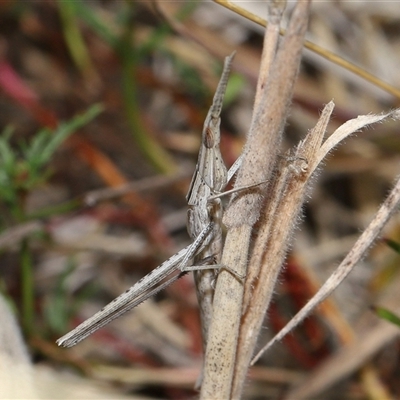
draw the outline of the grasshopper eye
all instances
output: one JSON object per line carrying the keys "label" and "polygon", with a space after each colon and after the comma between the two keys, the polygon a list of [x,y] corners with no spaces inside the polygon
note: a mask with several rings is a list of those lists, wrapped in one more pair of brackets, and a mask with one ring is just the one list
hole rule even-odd
{"label": "grasshopper eye", "polygon": [[210,148],[214,147],[215,139],[215,138],[212,127],[210,126],[208,126],[205,131],[204,144],[206,148]]}

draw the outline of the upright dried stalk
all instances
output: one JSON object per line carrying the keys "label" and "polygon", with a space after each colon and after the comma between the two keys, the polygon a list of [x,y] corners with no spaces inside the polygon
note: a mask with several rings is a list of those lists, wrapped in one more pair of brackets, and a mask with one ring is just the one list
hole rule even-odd
{"label": "upright dried stalk", "polygon": [[266,212],[263,216],[259,233],[256,239],[249,267],[248,279],[246,280],[243,322],[240,331],[234,389],[234,397],[238,396],[241,392],[248,368],[272,293],[289,244],[289,240],[303,201],[306,191],[311,169],[308,161],[320,146],[331,114],[334,107],[333,103],[329,103],[325,108],[318,124],[308,135],[306,139],[300,144],[296,153],[291,157],[284,158],[280,164],[268,202]]}
{"label": "upright dried stalk", "polygon": [[[271,176],[279,152],[279,148],[301,56],[302,48],[308,20],[310,1],[301,1],[297,3],[292,15],[285,38],[277,46],[279,24],[286,1],[270,1],[268,7],[270,24],[266,34],[262,65],[257,91],[253,118],[244,152],[243,162],[236,183],[237,188],[271,180]],[[240,321],[242,312],[243,284],[229,271],[221,271],[215,289],[213,318],[211,322],[206,353],[204,371],[204,379],[201,392],[201,399],[218,399],[239,398],[241,393],[241,388],[232,393]],[[245,276],[252,228],[259,216],[263,200],[260,189],[257,188],[248,192],[234,195],[225,214],[224,222],[228,229],[222,261],[222,265],[227,265],[240,276]],[[244,375],[242,381],[236,384],[238,388],[243,387]]]}

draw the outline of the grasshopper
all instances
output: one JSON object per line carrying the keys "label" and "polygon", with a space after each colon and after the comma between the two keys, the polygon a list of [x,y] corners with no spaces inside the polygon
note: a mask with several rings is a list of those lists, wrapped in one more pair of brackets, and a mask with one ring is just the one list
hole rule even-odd
{"label": "grasshopper", "polygon": [[[221,266],[217,265],[196,265],[196,263],[205,263],[211,259],[218,261],[221,253],[222,241],[222,229],[221,225],[222,211],[221,201],[215,195],[225,188],[228,178],[234,175],[240,163],[235,163],[233,168],[228,173],[219,150],[220,132],[219,134],[220,115],[230,67],[234,54],[225,59],[224,70],[211,107],[204,124],[202,144],[199,157],[187,197],[189,207],[188,216],[188,231],[193,241],[192,243],[171,257],[140,280],[125,292],[112,301],[101,310],[68,333],[56,341],[58,345],[64,347],[72,347],[96,331],[141,303],[181,277],[189,271],[195,271],[196,276],[197,288],[203,324],[203,338],[207,337],[208,322],[207,311],[212,309],[212,282],[215,276],[210,270]],[[211,193],[215,198],[210,199]]]}
{"label": "grasshopper", "polygon": [[214,269],[204,269],[194,270],[194,276],[199,306],[202,328],[203,344],[206,344],[208,329],[212,314],[213,290],[213,285],[216,275],[215,270],[220,261],[222,250],[222,216],[223,212],[222,203],[220,198],[209,199],[214,195],[224,190],[228,181],[228,172],[221,155],[220,148],[220,114],[234,52],[225,59],[223,72],[203,126],[201,145],[199,152],[198,160],[188,193],[186,198],[188,205],[187,227],[190,237],[194,240],[205,227],[213,221],[213,230],[210,234],[203,250],[198,252],[194,258],[194,264],[199,265],[212,260]]}

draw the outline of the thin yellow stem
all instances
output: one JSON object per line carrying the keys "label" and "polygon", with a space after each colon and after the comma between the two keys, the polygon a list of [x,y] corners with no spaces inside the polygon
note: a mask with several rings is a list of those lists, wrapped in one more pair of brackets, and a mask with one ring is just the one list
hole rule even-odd
{"label": "thin yellow stem", "polygon": [[[340,56],[318,45],[309,41],[305,41],[304,46],[308,49],[337,65],[346,69],[352,72],[385,91],[400,99],[400,89],[399,89],[388,83],[383,81],[377,77],[358,66],[344,59]],[[260,17],[226,0],[212,0],[216,3],[219,4],[240,15],[264,27],[267,25],[267,21]],[[285,35],[285,30],[281,29],[280,34]]]}

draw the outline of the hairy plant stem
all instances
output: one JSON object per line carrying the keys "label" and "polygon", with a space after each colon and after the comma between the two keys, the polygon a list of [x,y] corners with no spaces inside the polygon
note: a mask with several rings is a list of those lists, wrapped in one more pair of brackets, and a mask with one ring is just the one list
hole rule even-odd
{"label": "hairy plant stem", "polygon": [[[286,3],[278,0],[268,2],[269,19],[270,25],[266,33],[252,122],[245,147],[243,162],[236,181],[236,187],[245,187],[257,183],[271,181],[272,172],[280,151],[280,143],[293,90],[294,83],[299,66],[304,38],[307,26],[310,1],[298,2],[293,12],[286,35],[278,46],[280,20]],[[204,377],[201,393],[201,399],[221,399],[240,398],[246,374],[242,374],[241,382],[237,382],[234,392],[232,392],[236,362],[236,351],[238,343],[244,288],[243,284],[230,272],[223,270],[219,275],[215,291],[213,317],[210,328],[205,360]],[[247,264],[252,227],[258,220],[263,203],[263,198],[260,187],[236,194],[232,198],[224,217],[224,223],[228,229],[221,265],[227,265],[239,276],[246,276]],[[247,369],[248,365],[241,369]]]}

